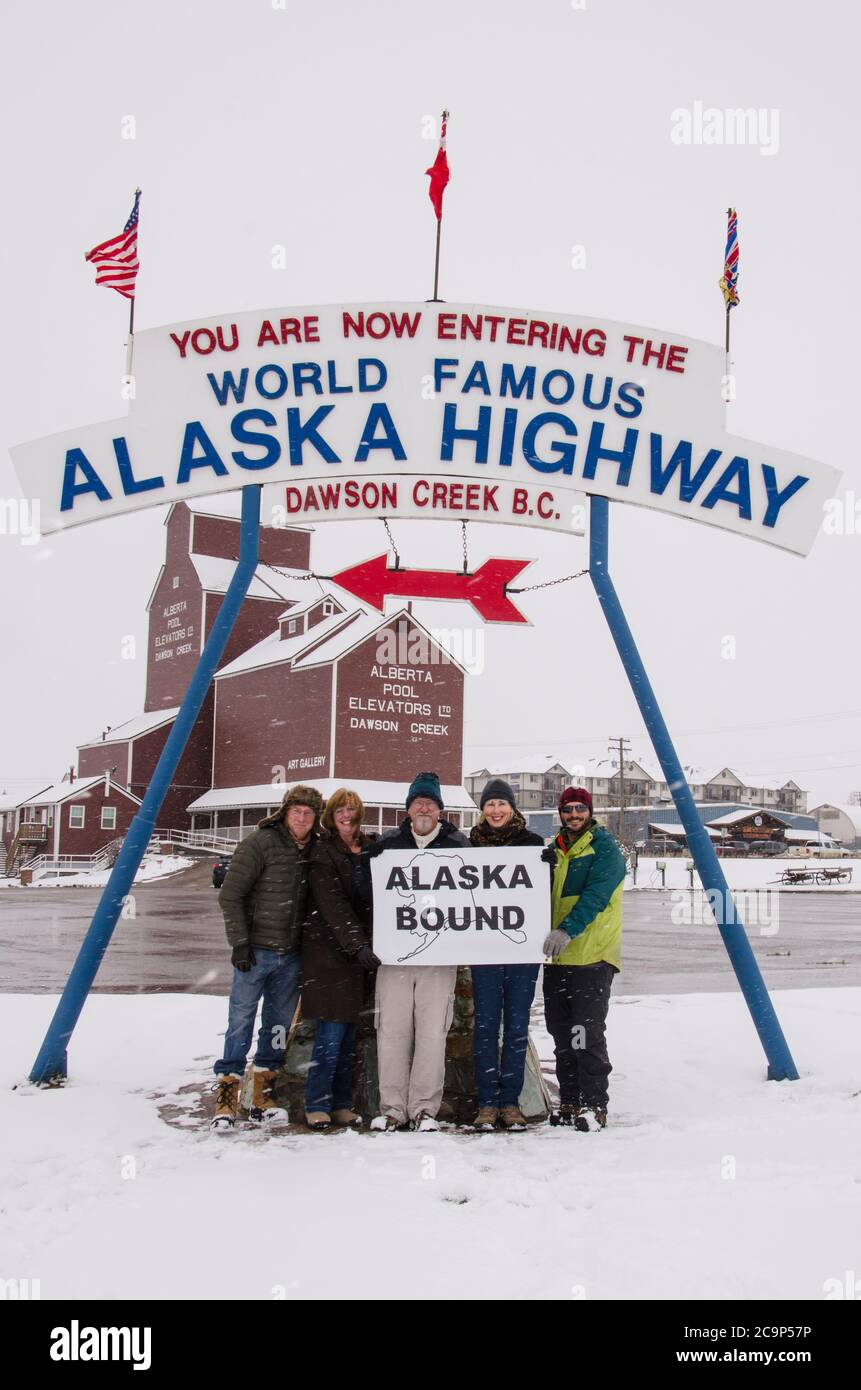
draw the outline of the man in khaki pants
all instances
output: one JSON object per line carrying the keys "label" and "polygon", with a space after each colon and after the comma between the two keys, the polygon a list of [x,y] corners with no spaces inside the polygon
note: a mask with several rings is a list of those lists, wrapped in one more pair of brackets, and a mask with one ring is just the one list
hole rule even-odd
{"label": "man in khaki pants", "polygon": [[[377,971],[376,992],[378,1070],[381,1114],[372,1121],[371,1129],[386,1130],[411,1128],[423,1131],[439,1129],[436,1117],[442,1098],[444,1084],[446,1039],[452,1020],[457,966],[405,966],[381,965]],[[372,855],[394,849],[446,850],[469,843],[466,837],[441,815],[443,805],[437,773],[423,772],[412,781],[406,800],[407,815],[398,830],[383,837],[371,850]]]}

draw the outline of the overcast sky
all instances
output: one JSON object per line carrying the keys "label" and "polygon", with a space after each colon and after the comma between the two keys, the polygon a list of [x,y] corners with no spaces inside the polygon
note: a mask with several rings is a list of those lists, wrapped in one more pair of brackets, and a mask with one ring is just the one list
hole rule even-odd
{"label": "overcast sky", "polygon": [[[843,487],[861,500],[854,418],[858,393],[858,13],[849,3],[592,0],[481,0],[425,6],[340,0],[315,6],[257,0],[7,4],[2,19],[3,238],[2,444],[11,444],[118,414],[127,308],[120,296],[95,286],[82,252],[122,228],[136,183],[143,187],[137,327],[277,305],[429,298],[435,226],[424,173],[436,146],[422,136],[424,117],[451,108],[441,284],[444,298],[614,318],[722,342],[721,274],[727,205],[738,207],[742,303],[732,316],[738,395],[727,420],[733,433],[824,460],[844,470]],[[755,777],[787,772],[818,800],[844,801],[861,783],[858,585],[861,527],[819,537],[806,560],[703,526],[620,504],[611,506],[611,569],[682,760]],[[0,789],[61,776],[80,742],[142,709],[147,598],[162,559],[164,507],[58,534],[33,547],[0,533],[2,700]],[[601,756],[611,734],[646,749],[643,724],[587,579],[522,597],[531,628],[485,628],[485,672],[467,682],[467,772],[504,744],[519,754]],[[537,558],[528,582],[565,575],[585,565],[586,541],[534,530],[472,526],[472,561],[503,553]],[[673,111],[694,106],[761,109],[766,147],[673,144]],[[461,528],[450,523],[393,523],[404,564],[459,566]],[[319,526],[311,554],[320,571],[384,549],[381,525]],[[471,610],[420,602],[415,611],[430,626],[472,621]],[[6,451],[0,458],[0,499],[19,495]],[[123,638],[137,635],[138,660],[122,659]],[[272,269],[271,248],[286,245],[287,269]],[[572,246],[585,247],[586,268],[572,269]]]}

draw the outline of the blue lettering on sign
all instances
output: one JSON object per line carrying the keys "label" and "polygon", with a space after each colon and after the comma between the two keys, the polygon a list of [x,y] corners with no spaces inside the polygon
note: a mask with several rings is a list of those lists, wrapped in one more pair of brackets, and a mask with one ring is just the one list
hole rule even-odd
{"label": "blue lettering on sign", "polygon": [[[88,492],[94,492],[101,502],[111,500],[111,494],[81,449],[74,448],[66,451],[60,510],[65,511],[72,508],[76,497]],[[78,484],[74,478],[79,469],[85,480]]]}
{"label": "blue lettering on sign", "polygon": [[[386,385],[388,377],[387,369],[381,360],[373,358],[360,358],[358,362],[358,380],[360,392],[373,392],[381,389]],[[368,368],[375,368],[377,372],[377,381],[369,380]]]}
{"label": "blue lettering on sign", "polygon": [[[395,460],[402,461],[407,457],[388,408],[384,403],[376,403],[371,406],[355,457],[356,462],[366,462],[371,449],[389,449]],[[382,427],[382,436],[377,439],[376,434],[378,424]]]}
{"label": "blue lettering on sign", "polygon": [[629,485],[639,433],[636,429],[630,428],[626,429],[623,449],[618,451],[602,447],[603,432],[605,427],[603,422],[596,422],[592,425],[583,472],[583,478],[594,479],[598,463],[604,460],[619,463],[619,468],[616,481],[618,486],[625,486]]}
{"label": "blue lettering on sign", "polygon": [[337,463],[342,461],[319,432],[318,427],[334,408],[331,404],[318,408],[303,425],[300,410],[295,407],[287,408],[287,425],[290,463],[295,466],[303,464],[303,447],[306,442],[312,445],[327,463]]}
{"label": "blue lettering on sign", "polygon": [[219,405],[224,406],[227,402],[228,394],[232,393],[234,401],[239,404],[244,402],[245,395],[249,373],[249,369],[245,367],[240,371],[238,383],[235,379],[232,372],[228,371],[223,374],[222,384],[219,386],[217,379],[213,373],[207,373],[207,379]]}
{"label": "blue lettering on sign", "polygon": [[[193,468],[210,467],[217,476],[228,476],[228,470],[211,441],[200,421],[193,421],[186,424],[177,476],[177,483],[187,483]],[[197,444],[202,449],[201,455],[196,457],[194,451]]]}
{"label": "blue lettering on sign", "polygon": [[132,495],[158,488],[164,487],[164,478],[160,476],[153,476],[149,478],[139,480],[135,480],[125,437],[119,437],[112,440],[121,481],[125,495]]}
{"label": "blue lettering on sign", "polygon": [[663,436],[652,433],[650,437],[651,461],[651,491],[659,495],[664,493],[676,470],[680,468],[680,499],[686,502],[691,502],[721,455],[721,450],[709,450],[703,462],[692,477],[691,470],[692,442],[680,440],[665,469],[662,464]]}
{"label": "blue lettering on sign", "polygon": [[491,407],[486,405],[478,406],[478,423],[476,428],[457,427],[457,403],[447,403],[444,408],[444,413],[440,456],[442,461],[452,461],[454,446],[457,440],[471,441],[475,442],[475,461],[478,465],[487,463],[492,412]]}
{"label": "blue lettering on sign", "polygon": [[505,467],[511,467],[518,420],[518,410],[507,406],[503,415],[503,425],[499,456],[499,465]]}
{"label": "blue lettering on sign", "polygon": [[478,389],[487,396],[491,395],[491,387],[484,362],[480,359],[475,361],[461,389],[461,393],[465,394],[474,389]]}
{"label": "blue lettering on sign", "polygon": [[[288,391],[289,381],[286,371],[279,364],[267,364],[259,368],[255,374],[255,387],[258,393],[266,399],[279,399]],[[273,378],[273,383],[271,387],[266,386],[267,377],[271,374]]]}
{"label": "blue lettering on sign", "polygon": [[[750,521],[752,515],[750,489],[749,464],[746,458],[735,456],[722,474],[714,486],[700,504],[706,509],[712,509],[718,501],[727,501],[734,504],[738,507],[740,517]],[[729,484],[737,479],[738,486],[735,491],[730,491]]]}
{"label": "blue lettering on sign", "polygon": [[[645,393],[644,388],[637,383],[625,382],[618,388],[619,401],[624,402],[629,408],[624,410],[618,401],[613,407],[617,414],[625,418],[635,418],[641,414],[643,407],[642,399]],[[633,394],[634,399],[630,399]]]}
{"label": "blue lettering on sign", "polygon": [[277,423],[275,417],[271,412],[261,409],[248,409],[236,415],[231,422],[231,434],[238,443],[262,446],[265,455],[259,459],[252,459],[241,451],[232,451],[232,457],[238,466],[251,470],[258,470],[270,467],[277,462],[281,455],[281,445],[275,437],[269,434],[246,429],[246,423],[256,421],[264,425],[272,427]]}
{"label": "blue lettering on sign", "polygon": [[520,378],[516,376],[514,367],[510,364],[502,364],[500,375],[500,397],[510,395],[518,399],[525,391],[527,400],[533,399],[536,376],[536,368],[532,366],[524,368]]}
{"label": "blue lettering on sign", "polygon": [[809,481],[809,477],[797,474],[783,490],[778,490],[775,469],[770,465],[762,463],[761,467],[768,500],[768,505],[763,520],[763,525],[771,528],[775,526],[780,509],[787,501]]}
{"label": "blue lettering on sign", "polygon": [[522,446],[525,460],[530,466],[543,473],[562,472],[569,475],[573,472],[576,445],[555,440],[550,446],[551,451],[559,456],[558,461],[554,462],[540,459],[535,450],[536,435],[545,425],[553,423],[559,424],[568,436],[577,436],[577,428],[573,421],[566,415],[554,412],[543,412],[532,419],[524,430]]}
{"label": "blue lettering on sign", "polygon": [[440,394],[443,380],[454,380],[456,377],[456,371],[448,369],[456,368],[459,363],[459,359],[445,359],[435,358],[433,378],[435,394]]}

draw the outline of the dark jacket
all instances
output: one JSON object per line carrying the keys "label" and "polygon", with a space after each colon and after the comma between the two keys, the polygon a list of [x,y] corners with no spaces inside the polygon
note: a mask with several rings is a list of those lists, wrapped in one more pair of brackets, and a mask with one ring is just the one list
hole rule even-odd
{"label": "dark jacket", "polygon": [[[508,845],[515,846],[524,846],[531,845],[543,847],[545,843],[544,838],[538,834],[525,827],[512,835],[510,839],[498,845],[488,846],[494,848],[504,848]],[[478,845],[473,833],[476,827],[470,833],[470,843],[477,847],[483,847]]]}
{"label": "dark jacket", "polygon": [[314,831],[304,849],[300,849],[277,814],[260,822],[259,827],[239,843],[234,853],[219,895],[219,904],[223,912],[228,943],[232,946],[249,942],[253,947],[281,951],[297,949],[301,941],[302,923],[306,912],[308,891],[308,862],[317,837]]}
{"label": "dark jacket", "polygon": [[[329,834],[324,830],[313,851],[310,864],[311,910],[305,922],[302,944],[302,1014],[304,1018],[356,1022],[365,1004],[373,975],[356,962],[355,957],[360,948],[371,943],[371,899],[367,874],[359,856],[350,851],[337,834]],[[370,842],[363,836],[361,842],[364,847]]]}

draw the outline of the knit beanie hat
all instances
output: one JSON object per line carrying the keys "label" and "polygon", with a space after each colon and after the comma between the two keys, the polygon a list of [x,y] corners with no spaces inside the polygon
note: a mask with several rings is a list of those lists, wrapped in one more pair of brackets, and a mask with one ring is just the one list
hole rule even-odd
{"label": "knit beanie hat", "polygon": [[411,783],[406,799],[406,809],[408,810],[413,800],[419,797],[426,797],[435,801],[442,811],[444,804],[441,794],[439,778],[435,772],[420,772]]}
{"label": "knit beanie hat", "polygon": [[570,802],[581,802],[587,805],[591,814],[593,811],[592,795],[585,789],[580,787],[566,787],[559,797],[558,808],[561,812],[562,807]]}
{"label": "knit beanie hat", "polygon": [[481,793],[479,806],[483,810],[486,802],[492,799],[499,799],[507,801],[516,810],[515,796],[511,785],[501,778],[492,778],[486,784]]}

